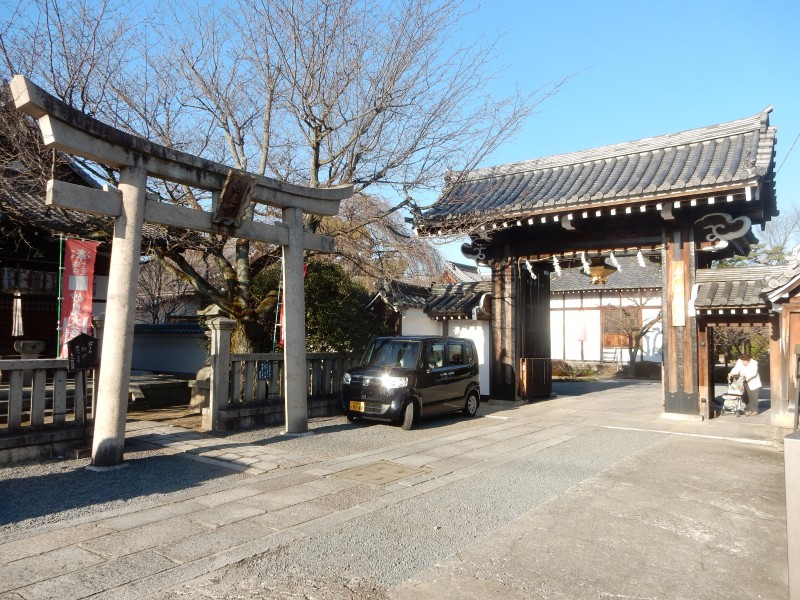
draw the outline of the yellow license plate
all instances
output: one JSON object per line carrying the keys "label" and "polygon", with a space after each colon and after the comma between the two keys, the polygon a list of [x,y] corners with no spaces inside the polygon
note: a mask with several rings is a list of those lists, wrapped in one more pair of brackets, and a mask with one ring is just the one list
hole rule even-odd
{"label": "yellow license plate", "polygon": [[351,411],[364,412],[365,410],[365,402],[351,401],[350,400],[349,407]]}

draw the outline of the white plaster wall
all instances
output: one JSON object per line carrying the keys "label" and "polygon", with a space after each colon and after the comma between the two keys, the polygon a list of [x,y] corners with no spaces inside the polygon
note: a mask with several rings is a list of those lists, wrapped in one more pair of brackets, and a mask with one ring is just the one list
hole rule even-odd
{"label": "white plaster wall", "polygon": [[414,308],[405,310],[402,315],[401,332],[402,335],[442,335],[442,322],[430,319],[421,309]]}
{"label": "white plaster wall", "polygon": [[[601,311],[597,309],[591,309],[558,311],[551,312],[551,335],[552,345],[551,350],[553,358],[574,361],[601,361]],[[581,343],[583,343],[583,358],[581,358]]]}
{"label": "white plaster wall", "polygon": [[564,310],[555,310],[551,308],[550,319],[551,356],[554,359],[564,359],[564,337],[563,333],[564,319]]}
{"label": "white plaster wall", "polygon": [[597,309],[584,310],[584,318],[587,324],[586,331],[586,339],[584,343],[584,352],[585,360],[590,361],[598,361],[602,359],[601,353],[602,343],[602,315],[601,310]]}
{"label": "white plaster wall", "polygon": [[489,321],[449,321],[449,334],[454,337],[460,337],[470,339],[475,343],[478,355],[481,392],[481,396],[488,396],[489,392],[489,387],[490,369],[489,365],[490,349],[490,325]]}

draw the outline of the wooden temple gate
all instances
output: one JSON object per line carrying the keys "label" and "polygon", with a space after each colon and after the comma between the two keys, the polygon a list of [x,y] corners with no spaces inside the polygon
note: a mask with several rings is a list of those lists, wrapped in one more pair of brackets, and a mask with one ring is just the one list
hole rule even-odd
{"label": "wooden temple gate", "polygon": [[492,268],[493,290],[491,396],[504,399],[529,398],[549,395],[551,372],[531,366],[550,360],[548,279],[567,267],[579,267],[599,286],[618,269],[618,256],[636,256],[642,265],[654,261],[662,265],[663,289],[664,407],[667,414],[699,419],[706,411],[700,389],[700,356],[708,351],[699,332],[694,303],[696,269],[710,267],[712,260],[747,252],[754,238],[750,228],[777,215],[774,181],[775,128],[769,125],[769,109],[750,117],[698,129],[594,149],[450,175],[445,190],[434,206],[415,221],[420,235],[464,233],[472,239],[461,248],[464,255]]}
{"label": "wooden temple gate", "polygon": [[[69,154],[76,155],[119,170],[120,178],[118,189],[99,190],[53,180],[48,184],[47,203],[64,208],[108,216],[115,219],[98,389],[91,465],[98,467],[111,467],[122,464],[139,260],[144,222],[272,243],[283,247],[285,304],[285,408],[287,433],[307,432],[305,313],[303,282],[303,248],[332,253],[334,239],[304,231],[302,214],[337,215],[340,201],[352,195],[352,186],[324,189],[299,186],[229,168],[224,165],[161,146],[126,133],[84,115],[45,92],[19,74],[11,80],[11,90],[17,108],[37,119],[47,145]],[[148,176],[212,192],[212,212],[160,202],[147,193]],[[282,210],[282,222],[274,225],[242,218],[250,201],[266,204]]]}

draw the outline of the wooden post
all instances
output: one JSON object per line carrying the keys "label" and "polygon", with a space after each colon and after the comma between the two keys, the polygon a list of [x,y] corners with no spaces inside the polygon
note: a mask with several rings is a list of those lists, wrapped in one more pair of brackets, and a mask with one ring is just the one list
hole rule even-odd
{"label": "wooden post", "polygon": [[492,352],[491,363],[490,394],[492,398],[512,401],[517,399],[517,368],[518,352],[516,334],[516,297],[515,293],[517,281],[513,260],[501,260],[492,265],[492,300],[493,306],[491,320],[491,344]]}
{"label": "wooden post", "polygon": [[715,388],[713,376],[713,361],[710,355],[710,349],[712,342],[708,327],[704,324],[698,326],[698,353],[697,357],[698,373],[699,406],[700,414],[705,419],[710,419],[713,415],[713,404],[715,393]]}
{"label": "wooden post", "polygon": [[663,273],[664,281],[662,303],[664,314],[664,341],[665,367],[663,380],[665,409],[666,415],[700,418],[698,391],[698,347],[696,318],[689,309],[695,262],[693,236],[691,227],[671,222],[665,225],[664,234]]}
{"label": "wooden post", "polygon": [[121,212],[115,221],[110,266],[107,304],[104,327],[105,342],[102,348],[101,361],[102,367],[98,384],[94,434],[91,464],[96,467],[109,467],[122,463],[133,341],[133,328],[145,202],[147,173],[143,168],[123,167],[120,172]]}

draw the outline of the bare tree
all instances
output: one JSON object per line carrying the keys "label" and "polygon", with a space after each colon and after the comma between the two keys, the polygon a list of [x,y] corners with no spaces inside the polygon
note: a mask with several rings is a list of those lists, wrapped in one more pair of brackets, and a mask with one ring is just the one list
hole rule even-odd
{"label": "bare tree", "polygon": [[[140,266],[140,272],[138,282],[137,309],[139,320],[150,323],[166,323],[171,321],[173,317],[186,315],[190,309],[197,309],[194,290],[188,283],[176,277],[167,269],[162,261],[145,259]],[[193,311],[190,316],[195,316]]]}
{"label": "bare tree", "polygon": [[[0,24],[5,75],[22,72],[72,105],[107,122],[166,145],[291,182],[320,187],[352,183],[359,194],[336,219],[308,219],[307,227],[334,235],[340,242],[339,258],[354,274],[375,275],[371,258],[395,250],[395,272],[409,274],[437,264],[435,247],[412,239],[399,212],[416,206],[414,196],[440,185],[448,169],[469,170],[517,131],[539,101],[558,89],[560,82],[544,92],[497,98],[487,94],[488,83],[498,75],[494,43],[456,44],[451,36],[464,15],[462,0],[400,0],[389,5],[378,0],[237,0],[223,6],[205,4],[200,0],[177,0],[139,22],[130,17],[132,7],[110,0],[32,0],[21,3],[17,17]],[[259,327],[259,301],[252,293],[252,277],[278,257],[279,249],[228,238],[165,231],[152,251],[172,273],[238,321],[238,350],[249,350],[250,328]],[[202,207],[209,198],[197,190],[152,181],[153,188],[167,201]],[[214,266],[211,280],[183,257],[187,248],[203,249]],[[273,220],[276,215],[250,207],[247,218]],[[114,182],[115,172],[94,171]]]}
{"label": "bare tree", "polygon": [[642,339],[663,319],[661,310],[654,316],[646,320],[643,319],[642,309],[647,306],[647,299],[642,297],[631,297],[622,300],[620,305],[610,304],[605,306],[605,319],[608,325],[613,329],[615,334],[621,336],[626,340],[629,353],[629,364],[631,376],[635,376],[637,357],[641,349]]}

